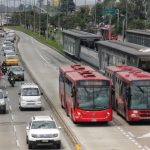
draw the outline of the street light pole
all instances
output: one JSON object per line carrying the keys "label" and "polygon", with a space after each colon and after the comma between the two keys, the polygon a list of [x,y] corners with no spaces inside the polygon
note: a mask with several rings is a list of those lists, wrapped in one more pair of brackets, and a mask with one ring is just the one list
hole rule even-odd
{"label": "street light pole", "polygon": [[[1,11],[1,27],[2,25],[2,20],[3,16]],[[1,9],[2,7],[2,0],[1,1]]]}
{"label": "street light pole", "polygon": [[[14,1],[14,12],[13,13],[15,14],[15,0]],[[15,24],[15,15],[14,16],[14,26]]]}
{"label": "street light pole", "polygon": [[119,14],[120,16],[120,11],[121,10],[117,9],[118,13],[117,11],[117,29],[119,32],[119,25],[120,19]]}
{"label": "street light pole", "polygon": [[40,6],[39,19],[39,37],[41,34],[41,0],[40,2]]}
{"label": "street light pole", "polygon": [[25,1],[24,9],[25,17],[25,29],[26,27],[26,0]]}
{"label": "street light pole", "polygon": [[127,30],[128,22],[128,4],[127,0],[125,0],[126,13],[125,20],[126,18],[126,28]]}
{"label": "street light pole", "polygon": [[96,10],[97,12],[96,7],[97,7],[96,4],[97,4],[96,0],[95,1],[95,27],[97,22],[96,20],[98,19],[96,19],[97,15],[97,13]]}
{"label": "street light pole", "polygon": [[7,28],[8,26],[8,0],[7,1]]}
{"label": "street light pole", "polygon": [[34,1],[34,10],[33,8],[34,14],[34,33],[35,31],[35,0]]}
{"label": "street light pole", "polygon": [[46,40],[48,40],[48,0],[47,1],[47,20],[46,33]]}
{"label": "street light pole", "polygon": [[[19,10],[20,20],[20,27],[21,25],[21,10]],[[21,7],[21,0],[20,1],[20,9]]]}

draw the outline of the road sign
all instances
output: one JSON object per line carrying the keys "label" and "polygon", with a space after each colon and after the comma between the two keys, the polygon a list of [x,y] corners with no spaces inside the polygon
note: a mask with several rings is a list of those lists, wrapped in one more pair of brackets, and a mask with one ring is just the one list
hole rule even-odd
{"label": "road sign", "polygon": [[117,9],[111,8],[113,9],[104,9],[101,11],[102,15],[110,15],[108,14],[112,15],[115,15],[117,13]]}

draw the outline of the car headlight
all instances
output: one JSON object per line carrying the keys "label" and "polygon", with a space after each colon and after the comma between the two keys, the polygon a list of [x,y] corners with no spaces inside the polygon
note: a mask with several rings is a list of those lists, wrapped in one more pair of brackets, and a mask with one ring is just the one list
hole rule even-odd
{"label": "car headlight", "polygon": [[54,134],[53,133],[53,137],[58,137],[58,133]]}
{"label": "car headlight", "polygon": [[0,100],[0,104],[3,105],[5,104],[5,101],[3,99],[1,102]]}

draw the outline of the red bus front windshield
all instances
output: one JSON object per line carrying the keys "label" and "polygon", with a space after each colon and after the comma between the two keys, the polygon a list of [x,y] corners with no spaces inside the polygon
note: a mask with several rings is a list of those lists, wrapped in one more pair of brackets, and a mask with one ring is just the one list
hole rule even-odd
{"label": "red bus front windshield", "polygon": [[85,110],[99,110],[108,109],[106,108],[110,107],[110,85],[109,81],[104,81],[106,82],[100,81],[101,82],[95,81],[90,81],[92,82],[86,81],[80,81],[82,82],[78,82],[77,87],[77,98],[78,108]]}
{"label": "red bus front windshield", "polygon": [[142,110],[145,109],[150,109],[150,81],[134,81],[131,85],[131,93],[130,100],[131,98],[130,103],[130,109]]}

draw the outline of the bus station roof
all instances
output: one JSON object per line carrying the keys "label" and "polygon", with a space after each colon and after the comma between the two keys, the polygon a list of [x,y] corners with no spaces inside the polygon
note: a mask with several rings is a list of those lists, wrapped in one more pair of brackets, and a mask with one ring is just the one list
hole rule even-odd
{"label": "bus station roof", "polygon": [[140,45],[127,42],[125,42],[117,40],[112,40],[110,41],[100,41],[96,42],[97,45],[101,45],[107,47],[108,47],[117,51],[118,51],[131,54],[135,56],[150,56],[150,48],[148,47],[147,47]]}
{"label": "bus station roof", "polygon": [[96,39],[100,39],[101,37],[101,35],[99,35],[87,32],[77,30],[71,29],[69,30],[65,30],[61,31],[65,34],[67,34],[73,36],[77,38],[84,39],[88,38],[89,40],[89,38]]}
{"label": "bus station roof", "polygon": [[143,30],[136,29],[132,30],[126,30],[127,33],[132,33],[145,35],[150,36],[150,30]]}

